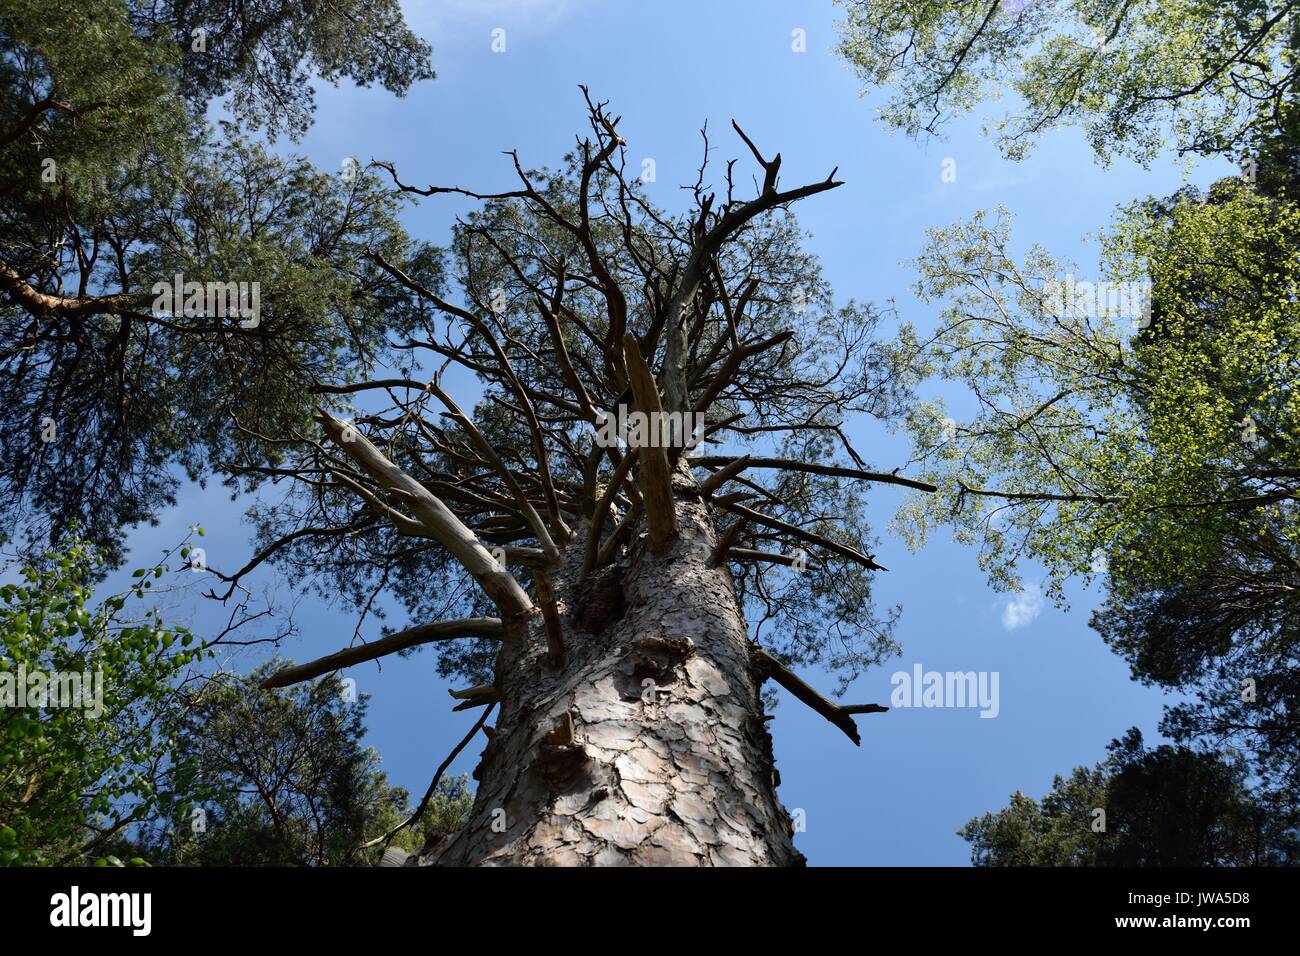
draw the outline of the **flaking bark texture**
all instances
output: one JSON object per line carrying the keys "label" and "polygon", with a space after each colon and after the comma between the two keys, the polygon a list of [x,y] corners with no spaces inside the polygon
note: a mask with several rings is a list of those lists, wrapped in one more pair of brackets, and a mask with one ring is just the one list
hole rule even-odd
{"label": "flaking bark texture", "polygon": [[496,681],[503,694],[497,724],[476,771],[479,791],[467,827],[410,858],[410,865],[798,865],[804,860],[793,845],[791,820],[776,798],[772,748],[751,663],[749,638],[727,568],[709,566],[715,535],[711,510],[680,472],[676,487],[679,536],[667,553],[651,554],[644,533],[621,563],[600,571],[578,588],[583,529],[565,552],[563,564],[553,576],[566,646],[559,666],[549,663],[541,615],[515,629],[498,657]]}

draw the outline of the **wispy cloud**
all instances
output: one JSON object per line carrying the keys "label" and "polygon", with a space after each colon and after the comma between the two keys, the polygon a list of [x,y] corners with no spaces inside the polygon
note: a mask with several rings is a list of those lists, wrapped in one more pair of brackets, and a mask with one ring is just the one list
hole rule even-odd
{"label": "wispy cloud", "polygon": [[1039,616],[1045,604],[1039,585],[1031,583],[1023,590],[1008,598],[1002,612],[1002,624],[1007,631],[1015,630],[1026,626]]}

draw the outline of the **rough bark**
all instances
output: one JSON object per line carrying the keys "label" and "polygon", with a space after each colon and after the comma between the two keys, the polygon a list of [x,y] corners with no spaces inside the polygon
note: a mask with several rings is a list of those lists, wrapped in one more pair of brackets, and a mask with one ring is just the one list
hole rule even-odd
{"label": "rough bark", "polygon": [[689,477],[680,471],[674,476],[679,534],[667,552],[654,554],[642,533],[622,560],[579,582],[584,534],[573,538],[552,578],[564,640],[563,659],[551,662],[541,615],[508,626],[494,680],[501,693],[500,716],[475,773],[479,790],[467,827],[411,857],[409,865],[794,865],[804,861],[793,845],[791,820],[776,798],[772,748],[759,697],[760,673],[727,567],[710,563],[716,537],[711,506],[700,499]]}

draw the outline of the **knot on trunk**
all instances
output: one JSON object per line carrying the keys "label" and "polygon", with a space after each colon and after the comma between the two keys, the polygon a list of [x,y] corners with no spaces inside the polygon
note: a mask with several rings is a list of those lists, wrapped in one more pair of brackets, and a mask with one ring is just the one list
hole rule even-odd
{"label": "knot on trunk", "polygon": [[624,588],[624,577],[625,569],[622,565],[614,564],[602,568],[592,573],[582,585],[574,607],[573,619],[581,630],[591,633],[598,633],[616,622],[622,617],[626,607]]}
{"label": "knot on trunk", "polygon": [[585,747],[575,734],[572,712],[566,712],[557,723],[544,737],[539,748],[539,756],[536,766],[542,777],[556,790],[571,790],[582,782],[588,762],[588,755]]}
{"label": "knot on trunk", "polygon": [[627,691],[634,695],[640,695],[648,680],[659,686],[673,683],[676,679],[675,668],[694,654],[695,646],[689,638],[657,634],[640,636],[635,642],[623,666],[623,673],[629,685]]}
{"label": "knot on trunk", "polygon": [[687,637],[677,637],[666,635],[652,635],[643,636],[637,639],[635,646],[639,652],[648,655],[653,655],[669,659],[673,663],[680,663],[693,654],[695,649],[693,641]]}

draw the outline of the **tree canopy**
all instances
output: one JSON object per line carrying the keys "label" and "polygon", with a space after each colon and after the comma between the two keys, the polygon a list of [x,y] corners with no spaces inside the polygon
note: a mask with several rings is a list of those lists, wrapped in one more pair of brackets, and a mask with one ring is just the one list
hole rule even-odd
{"label": "tree canopy", "polygon": [[[176,756],[192,768],[201,800],[193,807],[202,814],[162,820],[144,831],[140,853],[153,864],[193,866],[331,866],[377,864],[384,847],[366,844],[390,831],[410,814],[406,789],[390,785],[373,748],[362,743],[367,700],[335,673],[285,690],[263,691],[261,681],[284,662],[271,662],[244,676],[227,672],[216,674],[192,694]],[[412,851],[428,839],[462,826],[472,797],[465,778],[444,778],[414,824],[396,834],[392,844]]]}
{"label": "tree canopy", "polygon": [[[1116,147],[1150,159],[1170,128],[1181,150],[1247,157],[1238,176],[1127,205],[1102,237],[1101,272],[1088,281],[1039,246],[1013,254],[1010,214],[1002,208],[930,233],[918,265],[918,295],[943,306],[938,328],[922,333],[905,324],[897,346],[919,381],[934,376],[964,383],[974,400],[974,413],[961,423],[949,418],[942,403],[921,403],[906,416],[924,478],[940,486],[940,495],[911,500],[897,522],[918,543],[938,524],[978,547],[981,563],[999,587],[1017,587],[1024,562],[1039,561],[1058,600],[1069,578],[1104,578],[1107,595],[1092,624],[1141,681],[1190,695],[1168,709],[1161,728],[1183,746],[1247,760],[1249,785],[1262,805],[1295,808],[1298,680],[1296,592],[1300,579],[1300,449],[1298,318],[1297,126],[1289,91],[1294,81],[1292,22],[1286,6],[1237,5],[1229,10],[1175,4],[1166,22],[1136,3],[1106,12],[1118,30],[1085,62],[1122,67],[1092,82],[1095,96],[1069,86],[1047,123],[1082,121],[1099,152]],[[1152,43],[1193,43],[1197,30],[1178,32],[1187,15],[1229,26],[1256,45],[1257,56],[1232,61],[1229,43],[1203,43],[1128,77],[1123,65],[1139,66]],[[1036,72],[1073,42],[1050,37],[1017,68],[1030,110],[1049,107]],[[1192,89],[1158,97],[1156,91],[1187,69],[1210,70]],[[1013,156],[1044,126],[1004,125]],[[953,60],[955,89],[974,90],[962,53]],[[1009,48],[990,54],[991,77],[1012,64]],[[1086,24],[1104,11],[1079,8]],[[993,32],[1025,13],[1011,10]],[[1101,92],[1127,82],[1129,93]]]}
{"label": "tree canopy", "polygon": [[[493,564],[464,573],[464,558],[442,546],[439,529],[417,513],[416,486],[396,486],[386,468],[395,464],[437,497],[480,546],[493,549],[535,589],[546,566],[575,534],[585,539],[584,582],[615,572],[637,522],[656,517],[644,474],[653,451],[598,441],[604,423],[641,406],[637,365],[660,367],[664,412],[703,415],[702,446],[666,450],[664,466],[696,467],[730,521],[724,537],[738,593],[755,614],[756,630],[786,663],[823,662],[847,681],[896,650],[890,634],[895,611],[877,613],[870,596],[871,534],[864,520],[863,489],[871,481],[927,487],[871,466],[849,443],[844,423],[854,414],[890,416],[905,394],[875,333],[883,313],[858,302],[836,307],[787,205],[838,185],[833,179],[786,190],[777,187],[778,159],[768,160],[749,144],[767,174],[756,198],[737,196],[729,165],[720,197],[705,189],[703,167],[690,212],[675,216],[653,206],[635,178],[624,175],[625,147],[604,104],[589,103],[590,131],[558,170],[526,170],[515,157],[515,187],[496,193],[409,185],[385,167],[401,192],[427,196],[459,192],[483,203],[457,224],[443,268],[450,291],[418,277],[434,250],[422,249],[410,261],[375,252],[370,259],[403,286],[419,328],[399,348],[411,354],[404,368],[432,369],[432,376],[341,380],[327,389],[337,403],[320,417],[327,443],[305,429],[284,446],[285,462],[239,469],[248,482],[292,479],[291,508],[278,503],[258,509],[261,549],[235,580],[268,559],[319,569],[327,592],[347,594],[364,610],[381,591],[399,597],[416,622],[472,616],[518,600]],[[484,683],[497,649],[497,637],[456,645],[438,633],[441,672]],[[471,411],[450,397],[442,374],[456,367],[477,377],[483,397]]]}
{"label": "tree canopy", "polygon": [[163,575],[165,561],[136,571],[131,589],[94,601],[95,580],[103,560],[85,540],[75,539],[33,561],[5,567],[19,579],[0,588],[0,865],[74,865],[105,858],[108,848],[138,825],[158,816],[182,813],[196,793],[191,765],[174,755],[185,709],[181,691],[185,675],[212,650],[186,628],[167,625],[149,598],[153,584]]}
{"label": "tree canopy", "polygon": [[1010,111],[992,125],[998,144],[1009,158],[1023,158],[1041,133],[1058,126],[1081,125],[1098,157],[1128,156],[1148,164],[1168,145],[1181,152],[1242,157],[1261,128],[1276,128],[1295,95],[1298,73],[1295,4],[1284,0],[1246,0],[1229,4],[1208,0],[837,0],[845,9],[840,51],[870,87],[890,86],[889,99],[881,111],[882,121],[911,135],[931,134],[984,101],[1014,95]]}
{"label": "tree canopy", "polygon": [[[396,284],[367,262],[364,249],[393,255],[408,242],[397,221],[398,201],[357,166],[324,175],[299,158],[277,155],[248,136],[251,118],[301,131],[309,115],[310,91],[300,72],[310,68],[402,89],[425,74],[426,49],[403,26],[394,4],[258,4],[237,15],[226,4],[130,5],[120,0],[89,3],[6,4],[0,10],[0,213],[0,430],[5,436],[0,485],[6,531],[40,540],[78,520],[113,559],[121,527],[149,520],[172,499],[180,477],[202,478],[234,457],[257,455],[254,437],[308,416],[313,386],[345,366],[372,368],[386,351],[385,329],[401,333],[404,319]],[[230,92],[242,120],[211,128],[202,114],[209,98]],[[213,46],[195,51],[175,38],[205,24]]]}
{"label": "tree canopy", "polygon": [[1051,791],[1038,802],[1017,791],[1006,808],[971,820],[958,833],[971,844],[972,861],[978,866],[1228,866],[1295,865],[1300,851],[1300,819],[1293,808],[1271,806],[1253,794],[1246,783],[1248,772],[1240,761],[1230,761],[1212,753],[1167,744],[1148,749],[1136,727],[1110,744],[1106,760],[1092,768],[1077,767],[1068,778],[1056,777]]}

